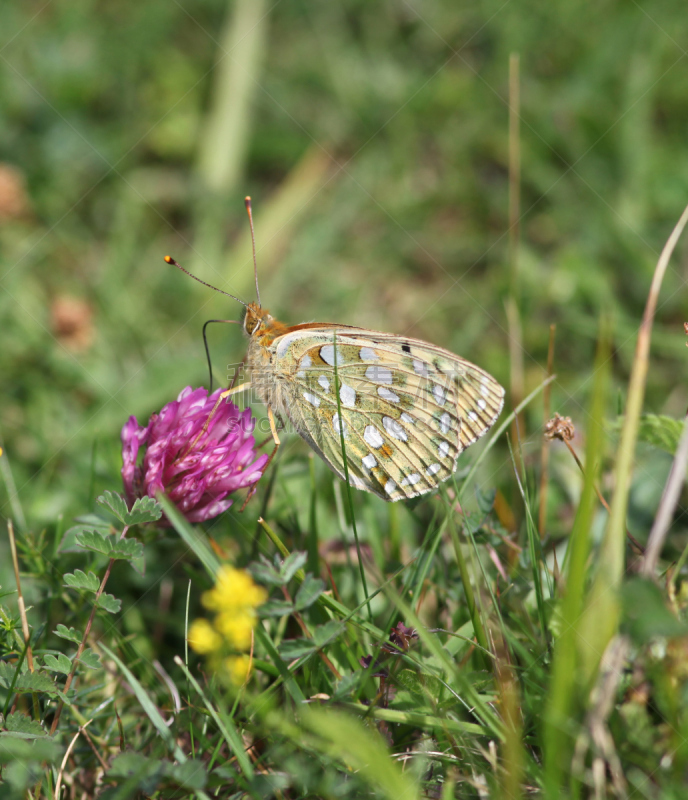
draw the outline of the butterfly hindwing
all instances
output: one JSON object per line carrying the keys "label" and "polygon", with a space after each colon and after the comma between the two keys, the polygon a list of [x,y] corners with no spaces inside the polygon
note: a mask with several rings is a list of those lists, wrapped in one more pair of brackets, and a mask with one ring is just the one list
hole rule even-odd
{"label": "butterfly hindwing", "polygon": [[460,452],[488,431],[502,411],[505,390],[486,372],[446,350],[418,340],[344,326],[303,325],[277,337],[271,345],[271,368],[280,391],[280,410],[290,418],[297,431],[340,477],[344,477],[340,430],[344,431],[344,445],[351,484],[391,501],[429,492],[454,472]]}

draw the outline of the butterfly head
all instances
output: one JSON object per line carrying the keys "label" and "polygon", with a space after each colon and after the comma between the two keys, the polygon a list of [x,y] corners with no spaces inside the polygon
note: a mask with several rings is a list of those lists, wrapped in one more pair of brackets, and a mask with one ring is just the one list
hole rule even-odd
{"label": "butterfly head", "polygon": [[273,319],[268,310],[263,308],[257,303],[249,303],[247,307],[243,323],[246,334],[250,336],[261,336],[265,331],[271,327]]}

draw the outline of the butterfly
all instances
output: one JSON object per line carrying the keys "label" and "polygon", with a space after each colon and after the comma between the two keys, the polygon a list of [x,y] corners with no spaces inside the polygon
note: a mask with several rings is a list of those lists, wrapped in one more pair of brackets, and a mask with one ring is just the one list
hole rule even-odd
{"label": "butterfly", "polygon": [[[247,307],[242,325],[249,340],[245,362],[251,380],[221,394],[221,398],[252,388],[266,406],[275,444],[271,460],[280,444],[275,418],[286,419],[338,477],[346,479],[344,459],[348,468],[348,480],[354,488],[372,493],[389,502],[429,493],[454,473],[461,452],[488,432],[498,418],[504,405],[505,390],[489,373],[445,349],[414,338],[332,323],[310,323],[288,326],[274,318],[260,303],[254,245],[254,262],[257,302],[241,303]],[[246,205],[253,234],[250,198],[246,198]],[[167,255],[164,260],[188,272]]]}

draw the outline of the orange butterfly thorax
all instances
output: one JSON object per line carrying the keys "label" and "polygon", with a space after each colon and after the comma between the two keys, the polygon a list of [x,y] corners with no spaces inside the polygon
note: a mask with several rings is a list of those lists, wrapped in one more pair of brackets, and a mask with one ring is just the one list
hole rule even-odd
{"label": "orange butterfly thorax", "polygon": [[276,338],[288,332],[289,328],[271,316],[268,309],[263,308],[257,303],[250,303],[247,307],[244,323],[244,329],[249,336],[259,342],[262,347],[269,347]]}

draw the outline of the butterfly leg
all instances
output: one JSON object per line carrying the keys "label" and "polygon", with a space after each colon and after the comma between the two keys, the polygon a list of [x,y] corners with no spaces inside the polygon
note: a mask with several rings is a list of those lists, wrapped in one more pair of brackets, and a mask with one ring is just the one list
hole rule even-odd
{"label": "butterfly leg", "polygon": [[199,440],[203,436],[207,433],[210,423],[218,408],[225,398],[231,395],[250,388],[252,383],[248,382],[221,393],[216,401],[214,406],[209,414],[207,419],[194,441],[190,443],[182,455],[182,457],[186,456]]}
{"label": "butterfly leg", "polygon": [[251,382],[247,382],[235,387],[231,388],[221,393],[214,405],[202,430],[202,434],[206,433],[210,422],[222,402],[230,396],[251,388]]}
{"label": "butterfly leg", "polygon": [[[263,469],[263,473],[266,471],[276,454],[280,446],[281,442],[278,435],[274,414],[271,405],[267,407],[268,418],[275,446],[266,463]],[[243,511],[256,490],[258,484],[254,484],[250,490],[239,512]]]}

